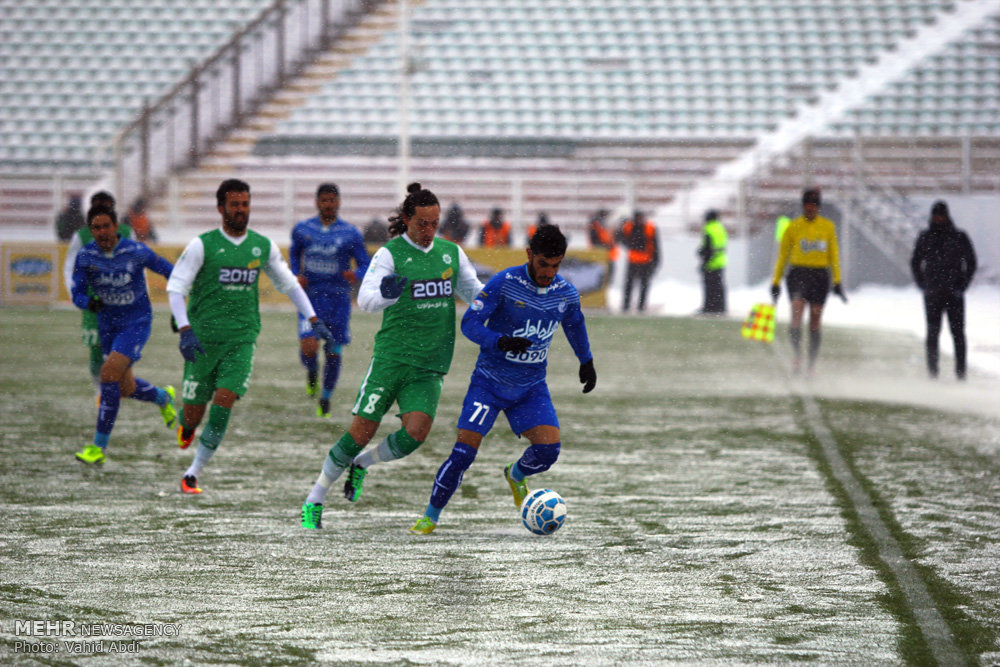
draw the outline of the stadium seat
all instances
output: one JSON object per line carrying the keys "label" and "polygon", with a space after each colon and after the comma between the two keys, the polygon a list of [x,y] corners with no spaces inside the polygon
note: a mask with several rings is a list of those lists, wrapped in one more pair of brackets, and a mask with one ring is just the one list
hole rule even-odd
{"label": "stadium seat", "polygon": [[[678,0],[667,5],[647,0],[572,0],[544,6],[529,0],[427,0],[412,7],[414,57],[419,66],[411,81],[415,107],[414,132],[448,136],[579,136],[631,138],[748,137],[771,128],[805,101],[839,84],[918,28],[955,9],[955,0],[910,0],[880,3],[789,0],[720,8],[703,0]],[[73,2],[39,7],[16,0],[0,0],[0,109],[24,109],[30,122],[54,121],[47,133],[62,134],[67,147],[79,143],[72,135],[83,132],[104,143],[149,100],[184,78],[192,62],[206,57],[272,0],[156,2],[120,0],[98,3]],[[930,58],[827,130],[832,137],[860,133],[969,134],[1000,123],[998,19],[991,19],[948,47],[940,57]],[[276,126],[270,137],[369,133],[388,137],[396,132],[398,36],[390,31]],[[802,33],[823,35],[817,43],[794,38]],[[0,148],[0,161],[6,158],[8,147],[22,142],[6,140]],[[95,121],[82,128],[76,121],[81,114]],[[72,90],[69,101],[48,98]],[[86,37],[97,30],[103,37],[96,43]]]}
{"label": "stadium seat", "polygon": [[[187,75],[190,64],[206,58],[272,0],[242,0],[238,3],[171,3],[124,0],[109,2],[46,3],[38,6],[16,0],[0,0],[0,81],[16,83],[16,89],[0,91],[0,108],[17,107],[31,120],[10,140],[0,145],[0,167],[4,160],[42,160],[47,165],[64,161],[69,169],[82,162],[91,170],[94,162],[93,145],[106,145],[123,124],[137,115],[146,99],[154,98]],[[55,125],[41,134],[53,140],[36,150],[24,151],[16,147],[29,144],[46,122]],[[40,95],[17,95],[18,91],[38,91]],[[81,116],[92,121],[81,126]]]}

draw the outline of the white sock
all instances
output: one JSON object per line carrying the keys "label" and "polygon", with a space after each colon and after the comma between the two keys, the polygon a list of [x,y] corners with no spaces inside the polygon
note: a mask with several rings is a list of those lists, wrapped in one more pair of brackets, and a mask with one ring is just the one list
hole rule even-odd
{"label": "white sock", "polygon": [[388,436],[375,447],[365,450],[358,454],[353,460],[354,464],[362,468],[367,468],[376,463],[391,461],[396,459],[391,450],[388,443]]}
{"label": "white sock", "polygon": [[215,450],[199,444],[193,462],[185,473],[185,476],[193,476],[197,478],[214,454]]}
{"label": "white sock", "polygon": [[318,504],[323,504],[330,487],[343,471],[343,469],[333,464],[328,456],[322,470],[313,488],[307,498],[305,503]]}

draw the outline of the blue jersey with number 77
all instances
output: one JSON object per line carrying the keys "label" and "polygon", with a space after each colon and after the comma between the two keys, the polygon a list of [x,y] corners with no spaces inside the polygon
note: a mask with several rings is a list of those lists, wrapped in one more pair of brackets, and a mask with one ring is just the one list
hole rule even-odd
{"label": "blue jersey with number 77", "polygon": [[[539,287],[531,280],[527,264],[508,268],[494,275],[471,304],[462,319],[461,332],[482,347],[473,374],[504,385],[524,387],[545,381],[548,355],[552,338],[561,323],[568,341],[581,364],[592,358],[578,291],[573,285],[557,274],[549,287]],[[524,353],[506,352],[497,349],[497,342],[502,336],[527,337],[533,343]]]}

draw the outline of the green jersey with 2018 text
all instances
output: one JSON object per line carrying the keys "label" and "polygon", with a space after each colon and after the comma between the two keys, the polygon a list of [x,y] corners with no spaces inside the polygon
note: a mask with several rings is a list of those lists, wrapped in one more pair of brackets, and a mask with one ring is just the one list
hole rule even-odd
{"label": "green jersey with 2018 text", "polygon": [[200,235],[204,249],[204,261],[193,282],[188,299],[188,315],[195,334],[201,342],[254,342],[260,332],[259,296],[258,283],[263,266],[270,260],[271,242],[267,237],[248,229],[243,241],[237,245],[227,238],[217,229]]}
{"label": "green jersey with 2018 text", "polygon": [[439,238],[434,239],[432,248],[426,252],[417,249],[400,236],[386,243],[385,247],[392,255],[395,273],[408,278],[408,282],[398,301],[384,310],[381,328],[376,335],[373,355],[374,359],[385,359],[436,372],[447,373],[452,360],[456,335],[456,309],[455,298],[459,264],[459,247],[452,242]]}

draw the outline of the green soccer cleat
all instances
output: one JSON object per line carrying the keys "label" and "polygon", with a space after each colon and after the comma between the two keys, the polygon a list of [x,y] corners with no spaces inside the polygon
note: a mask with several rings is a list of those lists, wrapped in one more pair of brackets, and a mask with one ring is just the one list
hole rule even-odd
{"label": "green soccer cleat", "polygon": [[331,409],[330,400],[326,399],[320,399],[318,404],[317,411],[317,416],[321,418],[331,418]]}
{"label": "green soccer cleat", "polygon": [[344,494],[346,499],[351,502],[355,502],[360,499],[362,492],[362,487],[367,471],[359,466],[352,462],[349,468],[344,487]]}
{"label": "green soccer cleat", "polygon": [[408,533],[419,535],[428,535],[432,533],[436,527],[436,523],[427,516],[423,516],[409,529]]}
{"label": "green soccer cleat", "polygon": [[506,466],[504,470],[504,476],[508,483],[513,495],[514,503],[515,507],[520,508],[525,497],[530,493],[523,480],[519,482],[514,480],[510,475],[510,472],[514,464],[512,463]]}
{"label": "green soccer cleat", "polygon": [[79,452],[75,453],[75,457],[82,462],[90,464],[102,464],[105,460],[104,450],[98,446],[94,445],[88,445]]}
{"label": "green soccer cleat", "polygon": [[174,429],[177,424],[177,412],[174,405],[175,393],[174,387],[169,385],[163,388],[168,396],[168,401],[163,405],[159,407],[161,415],[166,426],[170,429]]}
{"label": "green soccer cleat", "polygon": [[322,529],[322,520],[323,504],[305,503],[302,508],[301,519],[301,524],[303,528],[310,529]]}
{"label": "green soccer cleat", "polygon": [[306,395],[309,397],[314,397],[318,395],[318,378],[317,374],[309,374],[307,378],[306,391]]}

